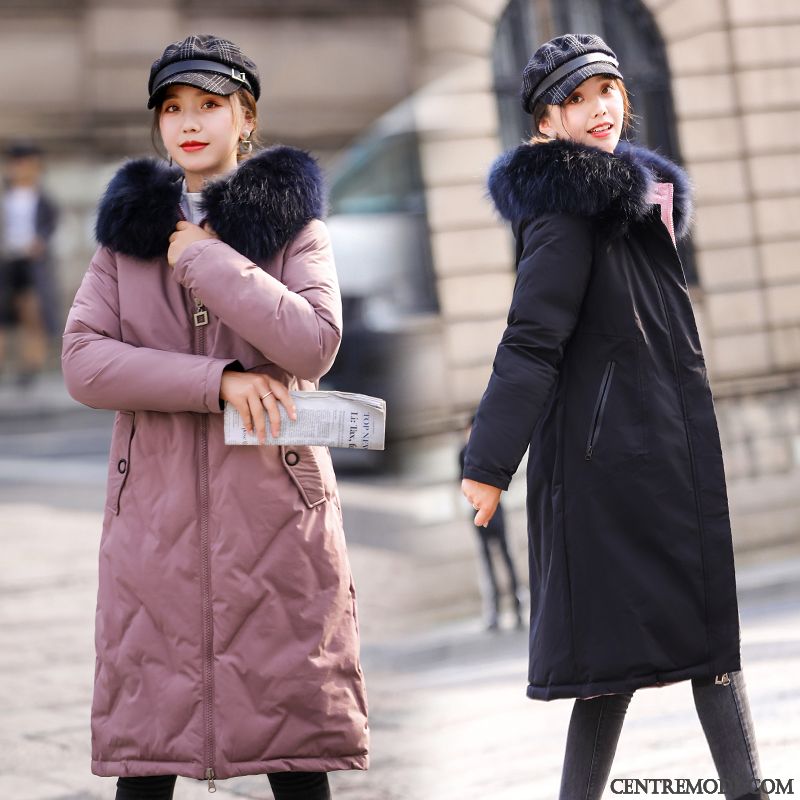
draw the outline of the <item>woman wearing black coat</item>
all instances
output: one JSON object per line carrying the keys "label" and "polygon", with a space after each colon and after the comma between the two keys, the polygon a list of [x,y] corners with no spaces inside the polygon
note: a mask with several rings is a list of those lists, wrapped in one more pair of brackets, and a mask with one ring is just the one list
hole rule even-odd
{"label": "woman wearing black coat", "polygon": [[617,57],[600,37],[580,34],[557,37],[537,50],[523,73],[522,104],[533,117],[534,138],[497,158],[489,178],[490,194],[500,214],[511,222],[517,243],[518,273],[505,332],[497,351],[489,384],[479,405],[465,457],[462,489],[477,511],[475,524],[486,525],[528,446],[527,501],[531,579],[531,621],[528,696],[535,699],[576,698],[568,734],[560,798],[567,800],[600,798],[610,771],[626,708],[635,689],[691,679],[696,706],[727,799],[762,798],[757,752],[740,660],[740,637],[732,543],[720,440],[699,337],[675,240],[687,234],[692,214],[691,184],[681,168],[654,152],[619,139],[631,116]]}

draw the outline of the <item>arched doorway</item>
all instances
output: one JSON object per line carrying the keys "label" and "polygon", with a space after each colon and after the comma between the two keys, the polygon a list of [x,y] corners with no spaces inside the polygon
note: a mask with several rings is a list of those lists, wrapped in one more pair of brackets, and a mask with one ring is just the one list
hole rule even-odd
{"label": "arched doorway", "polygon": [[[537,46],[548,39],[569,32],[598,33],[618,55],[637,121],[628,138],[663,154],[678,163],[682,163],[672,96],[669,65],[665,45],[652,14],[640,0],[569,0],[511,0],[498,21],[493,53],[494,86],[498,105],[501,141],[504,148],[513,147],[530,135],[530,117],[522,111],[518,95],[522,70]],[[692,242],[685,238],[677,247],[689,284],[698,283]]]}

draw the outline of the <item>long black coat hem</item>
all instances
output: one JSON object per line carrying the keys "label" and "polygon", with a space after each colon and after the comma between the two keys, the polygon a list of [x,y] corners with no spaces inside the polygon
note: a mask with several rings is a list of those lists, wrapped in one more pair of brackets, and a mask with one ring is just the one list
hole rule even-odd
{"label": "long black coat hem", "polygon": [[733,672],[741,669],[740,655],[738,655],[724,668],[715,669],[706,662],[688,667],[615,680],[584,682],[576,684],[529,684],[526,693],[528,698],[545,701],[569,698],[587,698],[603,694],[631,692],[637,689],[650,687],[657,688],[662,686],[695,678],[710,677],[727,672]]}
{"label": "long black coat hem", "polygon": [[[506,327],[496,352],[489,381],[477,410],[465,454],[463,476],[505,489],[529,447],[527,474],[528,545],[532,611],[527,695],[534,699],[588,697],[712,676],[739,668],[739,627],[732,539],[720,439],[702,347],[676,243],[688,232],[692,206],[690,180],[676,164],[645,148],[622,146],[612,154],[587,145],[557,140],[548,144],[524,144],[500,156],[491,170],[488,189],[499,213],[511,222],[516,241],[517,274]],[[650,196],[655,183],[672,183],[674,238]]]}

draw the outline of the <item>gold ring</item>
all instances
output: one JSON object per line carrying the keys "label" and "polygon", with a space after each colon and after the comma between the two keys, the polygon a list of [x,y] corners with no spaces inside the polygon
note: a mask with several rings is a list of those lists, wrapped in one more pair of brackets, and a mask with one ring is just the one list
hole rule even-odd
{"label": "gold ring", "polygon": [[259,397],[262,399],[262,400],[272,394],[274,393],[271,391]]}

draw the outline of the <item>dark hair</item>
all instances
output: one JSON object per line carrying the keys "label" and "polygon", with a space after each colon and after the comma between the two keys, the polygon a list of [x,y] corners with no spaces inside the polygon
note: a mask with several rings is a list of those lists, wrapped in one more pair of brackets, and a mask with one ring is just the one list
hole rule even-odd
{"label": "dark hair", "polygon": [[[546,115],[549,110],[550,106],[542,101],[538,101],[534,106],[532,114],[532,132],[529,143],[541,143],[552,140],[544,134],[540,132],[539,125]],[[628,93],[624,83],[619,77],[608,74],[603,76],[614,80],[623,98],[623,106],[624,110],[622,128],[622,133],[625,134],[631,129],[636,118],[632,111],[631,105]],[[569,98],[557,107],[561,110]]]}
{"label": "dark hair", "polygon": [[[247,88],[240,88],[234,93],[238,98],[239,105],[246,114],[248,111],[253,123],[253,128],[250,138],[252,145],[252,150],[250,154],[244,154],[237,152],[237,163],[247,159],[261,147],[261,141],[258,135],[258,121],[256,101],[252,93]],[[160,99],[153,109],[153,118],[151,128],[151,142],[157,154],[164,158],[168,158],[168,154],[164,151],[160,135],[160,120],[162,103]],[[238,108],[233,104],[235,114],[241,113]]]}
{"label": "dark hair", "polygon": [[35,157],[39,158],[43,155],[41,147],[32,142],[17,140],[19,141],[13,141],[7,145],[4,154],[7,159],[14,160]]}

